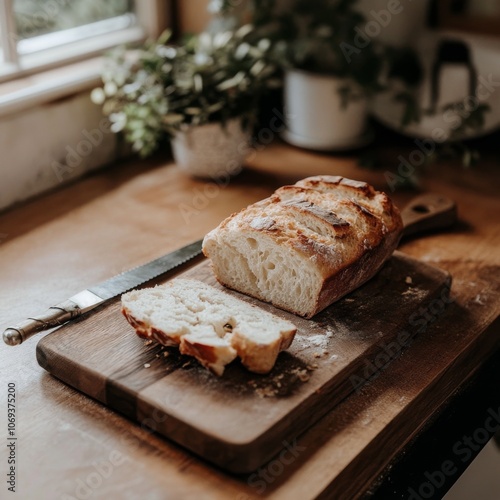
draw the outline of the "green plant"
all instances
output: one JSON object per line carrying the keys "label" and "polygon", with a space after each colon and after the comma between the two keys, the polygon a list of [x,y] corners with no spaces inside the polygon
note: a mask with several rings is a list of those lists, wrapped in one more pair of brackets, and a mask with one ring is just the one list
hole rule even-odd
{"label": "green plant", "polygon": [[404,128],[411,124],[420,122],[422,114],[418,100],[418,91],[423,80],[423,68],[417,53],[412,47],[403,47],[399,48],[386,46],[384,50],[387,76],[387,86],[390,87],[398,81],[400,84],[394,98],[396,102],[400,102],[404,105],[401,121],[401,127]]}
{"label": "green plant", "polygon": [[206,33],[191,37],[178,46],[167,45],[170,36],[167,32],[157,41],[149,43],[133,57],[122,47],[111,54],[102,75],[104,86],[92,91],[92,100],[98,104],[102,104],[104,113],[110,117],[113,132],[123,131],[127,141],[131,143],[133,150],[144,156],[151,154],[158,146],[161,140],[189,127],[212,122],[226,122],[229,118],[242,117],[244,127],[252,122],[257,112],[259,99],[267,89],[280,83],[273,78],[276,68],[270,54],[270,40],[251,41],[252,25],[245,25],[235,30],[212,34]]}
{"label": "green plant", "polygon": [[[313,72],[337,76],[354,82],[364,93],[372,93],[381,90],[379,79],[384,60],[382,47],[373,40],[361,47],[357,41],[366,19],[355,7],[357,0],[296,0],[293,10],[278,16],[283,37],[282,41],[276,45],[278,55],[286,66]],[[355,94],[351,85],[342,90],[345,98]]]}

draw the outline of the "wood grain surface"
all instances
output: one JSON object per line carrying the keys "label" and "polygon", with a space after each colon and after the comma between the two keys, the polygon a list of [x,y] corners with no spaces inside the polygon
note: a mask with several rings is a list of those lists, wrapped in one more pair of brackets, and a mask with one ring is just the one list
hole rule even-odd
{"label": "wood grain surface", "polygon": [[[359,393],[354,392],[297,439],[283,461],[271,461],[254,474],[232,475],[217,468],[150,430],[161,421],[161,414],[138,424],[68,386],[46,372],[35,361],[36,337],[16,348],[0,345],[0,406],[6,408],[6,383],[15,381],[17,390],[19,451],[17,499],[181,499],[214,500],[356,498],[366,494],[382,472],[431,421],[500,344],[500,329],[496,320],[500,312],[500,213],[498,156],[496,144],[491,155],[484,149],[480,165],[465,171],[455,162],[436,164],[422,180],[421,188],[456,200],[460,223],[450,230],[404,241],[400,249],[406,254],[450,272],[453,277],[452,302],[442,316],[397,359]],[[121,163],[0,215],[0,324],[6,327],[117,273],[143,263],[202,236],[227,215],[270,194],[276,187],[315,174],[341,175],[367,181],[391,194],[400,208],[416,195],[412,192],[392,192],[384,173],[358,168],[356,156],[316,154],[278,143],[256,149],[245,171],[226,186],[190,179],[181,174],[168,159]],[[392,140],[378,142],[380,158],[386,168],[396,170],[401,156],[407,158],[415,146]],[[362,453],[371,458],[360,465],[355,458]],[[6,448],[1,446],[0,464],[6,464]]]}
{"label": "wood grain surface", "polygon": [[[254,471],[283,449],[283,443],[292,441],[354,390],[360,390],[406,348],[417,333],[425,331],[430,321],[443,312],[449,301],[450,278],[448,273],[398,253],[385,264],[380,273],[361,288],[308,321],[232,291],[227,292],[293,322],[299,328],[294,342],[287,352],[281,354],[274,369],[266,377],[253,374],[234,362],[221,377],[216,377],[186,356],[179,355],[176,349],[165,349],[155,343],[141,341],[120,312],[120,301],[115,302],[82,320],[69,324],[41,340],[36,351],[39,364],[58,378],[132,419],[142,422],[157,414],[163,417],[156,431],[225,469],[238,473]],[[215,279],[207,260],[182,276],[200,280],[222,289]]]}

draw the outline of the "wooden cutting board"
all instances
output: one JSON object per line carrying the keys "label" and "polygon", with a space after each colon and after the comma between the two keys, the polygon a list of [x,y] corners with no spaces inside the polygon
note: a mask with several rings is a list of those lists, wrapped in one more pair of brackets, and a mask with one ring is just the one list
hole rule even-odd
{"label": "wooden cutting board", "polygon": [[[117,411],[171,439],[210,461],[232,472],[248,472],[256,469],[284,448],[293,448],[293,440],[349,394],[374,377],[410,344],[412,336],[425,330],[428,324],[438,319],[446,301],[451,279],[447,273],[396,252],[376,277],[348,296],[328,308],[311,320],[302,319],[235,292],[231,293],[294,322],[299,329],[291,349],[281,354],[273,371],[265,376],[248,373],[237,361],[229,366],[222,377],[216,377],[188,357],[179,355],[175,348],[165,348],[139,339],[121,314],[119,299],[107,304],[99,310],[57,330],[40,341],[37,348],[37,358],[40,365],[61,380]],[[181,275],[217,285],[208,263],[204,260]]]}

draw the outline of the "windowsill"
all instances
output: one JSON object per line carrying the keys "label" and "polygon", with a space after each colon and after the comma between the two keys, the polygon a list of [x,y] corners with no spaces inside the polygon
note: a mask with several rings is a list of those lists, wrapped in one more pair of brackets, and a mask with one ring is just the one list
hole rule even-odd
{"label": "windowsill", "polygon": [[98,56],[93,58],[53,69],[0,84],[0,117],[18,112],[32,107],[59,99],[78,92],[88,90],[99,84],[103,58]]}

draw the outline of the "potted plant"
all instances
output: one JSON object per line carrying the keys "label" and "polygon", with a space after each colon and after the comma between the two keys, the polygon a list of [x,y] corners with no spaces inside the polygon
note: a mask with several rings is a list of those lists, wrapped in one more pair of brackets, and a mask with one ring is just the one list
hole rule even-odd
{"label": "potted plant", "polygon": [[285,139],[292,144],[318,150],[345,149],[358,146],[363,142],[368,110],[368,96],[379,89],[378,80],[383,61],[383,50],[363,33],[362,28],[366,22],[364,16],[355,9],[356,0],[296,0],[293,14],[283,14],[279,15],[284,35],[283,40],[276,44],[276,53],[286,67],[284,81],[284,101],[287,118]]}
{"label": "potted plant", "polygon": [[111,129],[115,132],[123,132],[125,139],[132,144],[132,149],[144,157],[154,152],[165,138],[170,138],[175,161],[178,166],[194,176],[215,178],[233,174],[239,171],[245,158],[252,124],[258,108],[259,99],[268,87],[276,83],[272,78],[275,68],[269,55],[270,43],[266,41],[251,42],[249,36],[253,29],[251,25],[244,25],[236,30],[214,33],[204,33],[189,38],[183,43],[175,46],[167,44],[170,36],[167,32],[155,42],[150,43],[133,56],[122,48],[112,54],[102,74],[103,88],[94,89],[91,97],[94,102],[103,105],[103,110],[112,122]]}

